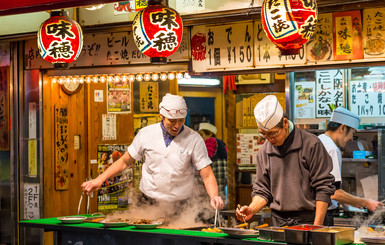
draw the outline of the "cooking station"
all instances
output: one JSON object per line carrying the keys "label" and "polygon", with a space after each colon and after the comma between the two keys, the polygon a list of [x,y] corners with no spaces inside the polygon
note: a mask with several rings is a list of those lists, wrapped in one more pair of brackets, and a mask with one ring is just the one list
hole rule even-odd
{"label": "cooking station", "polygon": [[214,233],[191,230],[184,230],[160,228],[152,229],[137,229],[132,226],[128,226],[116,228],[105,228],[101,223],[89,223],[85,222],[78,224],[63,224],[56,218],[47,218],[42,219],[19,221],[20,228],[26,227],[44,229],[44,232],[54,232],[54,244],[71,244],[75,245],[86,244],[107,244],[111,245],[120,244],[176,245],[182,244],[185,245],[196,245],[200,244],[205,245],[229,244],[227,245],[246,244],[262,245],[287,244],[284,242],[275,242],[264,240],[257,238],[231,238],[228,234],[220,233]]}

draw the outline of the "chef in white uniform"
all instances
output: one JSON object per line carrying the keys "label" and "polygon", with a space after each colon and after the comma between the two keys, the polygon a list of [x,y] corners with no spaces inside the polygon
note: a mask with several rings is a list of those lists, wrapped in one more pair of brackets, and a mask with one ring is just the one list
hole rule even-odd
{"label": "chef in white uniform", "polygon": [[221,209],[223,206],[223,201],[218,193],[217,181],[210,166],[211,162],[204,142],[201,136],[195,131],[184,125],[187,112],[187,107],[185,101],[182,97],[170,94],[166,94],[159,105],[162,122],[142,128],[136,136],[125,154],[120,158],[102,174],[95,179],[82,184],[82,189],[88,194],[100,188],[103,182],[112,177],[115,176],[125,169],[133,166],[135,160],[143,160],[142,177],[140,183],[140,190],[147,199],[172,202],[180,201],[188,199],[194,189],[194,175],[196,170],[198,170],[210,199],[210,203],[213,208]]}
{"label": "chef in white uniform", "polygon": [[342,107],[337,107],[333,112],[325,133],[318,136],[332,159],[333,163],[333,169],[331,173],[334,175],[336,189],[335,194],[331,196],[332,201],[332,205],[329,209],[325,221],[327,221],[324,225],[334,225],[333,223],[332,210],[338,207],[338,203],[347,204],[359,208],[366,207],[368,210],[373,211],[382,204],[374,200],[357,197],[350,194],[341,189],[342,183],[341,172],[342,156],[340,148],[346,147],[347,142],[353,139],[353,135],[360,125],[360,119],[358,115]]}

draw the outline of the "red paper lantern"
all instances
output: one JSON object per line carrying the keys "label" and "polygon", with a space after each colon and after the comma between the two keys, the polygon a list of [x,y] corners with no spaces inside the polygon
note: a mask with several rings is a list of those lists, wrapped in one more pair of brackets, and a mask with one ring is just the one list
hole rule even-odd
{"label": "red paper lantern", "polygon": [[76,60],[82,50],[83,42],[83,36],[81,28],[79,24],[65,15],[65,12],[59,11],[52,11],[49,19],[42,23],[38,32],[38,45],[41,56],[48,62],[54,63],[54,68],[68,68],[68,64]]}
{"label": "red paper lantern", "polygon": [[265,31],[268,37],[280,50],[282,55],[287,55],[298,54],[299,50],[313,35],[317,20],[317,6],[315,0],[264,0],[262,7],[262,23]]}
{"label": "red paper lantern", "polygon": [[183,31],[183,25],[182,20],[178,12],[173,9],[163,5],[163,1],[159,0],[149,0],[148,7],[138,12],[133,22],[133,32],[135,43],[138,48],[142,53],[151,58],[151,63],[162,64],[167,63],[167,57],[173,54],[178,48],[181,42]]}

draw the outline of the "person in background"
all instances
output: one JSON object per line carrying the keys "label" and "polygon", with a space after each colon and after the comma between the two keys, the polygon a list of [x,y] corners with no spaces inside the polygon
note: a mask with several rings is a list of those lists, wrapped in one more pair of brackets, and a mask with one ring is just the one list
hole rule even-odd
{"label": "person in background", "polygon": [[256,179],[253,184],[252,201],[249,206],[243,206],[236,210],[237,218],[242,221],[242,216],[247,220],[267,205],[271,208],[271,223],[275,226],[288,226],[300,224],[307,224],[322,225],[324,220],[327,209],[331,201],[330,197],[335,191],[333,174],[331,176],[332,164],[331,159],[318,137],[296,127],[284,115],[283,109],[274,95],[268,95],[255,106],[254,112],[259,132],[267,139],[258,152],[257,159]]}
{"label": "person in background", "polygon": [[143,160],[142,175],[139,188],[141,192],[139,199],[142,203],[154,204],[161,202],[172,202],[177,205],[183,205],[190,197],[195,187],[194,182],[195,171],[198,170],[210,199],[210,203],[213,208],[222,209],[223,205],[223,201],[218,192],[217,182],[210,166],[211,162],[206,149],[204,142],[198,133],[184,125],[187,112],[187,107],[185,101],[182,97],[170,94],[166,94],[159,105],[160,111],[161,122],[147,126],[141,129],[125,153],[105,171],[95,179],[85,182],[81,185],[82,189],[88,194],[100,188],[103,182],[121,172],[127,168],[131,168],[134,164],[135,160]]}
{"label": "person in background", "polygon": [[380,207],[381,203],[374,200],[357,197],[348,193],[341,189],[342,183],[341,170],[342,160],[342,156],[340,148],[344,148],[348,142],[352,140],[354,132],[358,129],[361,120],[358,115],[342,107],[339,107],[333,111],[331,118],[327,125],[327,129],[325,133],[318,136],[325,147],[333,162],[333,169],[331,173],[334,175],[336,189],[335,194],[331,196],[332,200],[332,206],[328,210],[325,225],[331,226],[334,225],[332,210],[338,208],[338,203],[350,205],[359,208],[366,207],[368,210],[373,211]]}
{"label": "person in background", "polygon": [[212,162],[211,167],[213,171],[217,181],[218,185],[219,193],[226,204],[227,202],[226,194],[227,182],[227,149],[225,144],[221,139],[216,138],[217,128],[213,125],[209,123],[200,123],[199,126],[198,132],[202,137],[204,139],[209,156]]}

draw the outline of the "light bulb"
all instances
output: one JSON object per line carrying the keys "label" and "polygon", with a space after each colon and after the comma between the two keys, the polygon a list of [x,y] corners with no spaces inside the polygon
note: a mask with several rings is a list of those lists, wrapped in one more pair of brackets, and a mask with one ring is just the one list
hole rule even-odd
{"label": "light bulb", "polygon": [[150,81],[151,78],[150,74],[146,73],[144,76],[144,81],[148,81],[146,82]]}
{"label": "light bulb", "polygon": [[136,79],[137,81],[141,82],[143,79],[143,75],[141,74],[137,74]]}
{"label": "light bulb", "polygon": [[168,74],[168,79],[171,80],[175,79],[175,74],[172,72]]}
{"label": "light bulb", "polygon": [[163,81],[167,80],[167,74],[165,73],[161,73],[160,78],[161,81]]}

